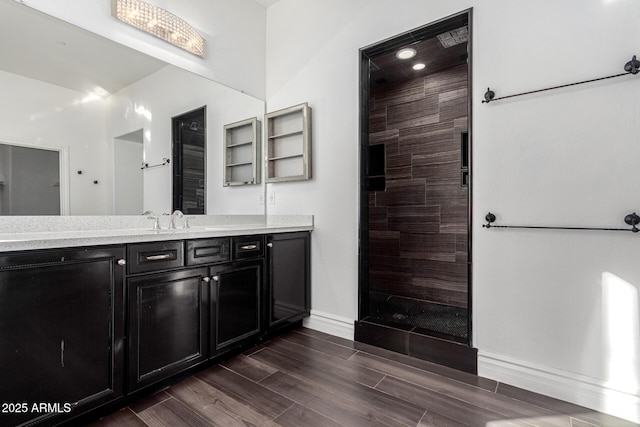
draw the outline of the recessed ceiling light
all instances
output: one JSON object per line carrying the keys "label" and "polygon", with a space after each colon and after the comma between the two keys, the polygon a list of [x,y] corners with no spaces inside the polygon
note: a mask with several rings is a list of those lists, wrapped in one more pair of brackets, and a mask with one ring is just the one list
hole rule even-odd
{"label": "recessed ceiling light", "polygon": [[427,66],[423,63],[416,63],[412,68],[417,71],[424,69]]}
{"label": "recessed ceiling light", "polygon": [[412,58],[417,54],[416,50],[412,48],[405,48],[400,50],[396,53],[396,57],[399,59],[403,59],[404,60]]}

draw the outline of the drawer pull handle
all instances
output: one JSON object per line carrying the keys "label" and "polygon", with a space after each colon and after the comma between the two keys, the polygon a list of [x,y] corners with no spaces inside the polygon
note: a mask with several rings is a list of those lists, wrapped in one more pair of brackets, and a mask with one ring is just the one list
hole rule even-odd
{"label": "drawer pull handle", "polygon": [[204,276],[202,280],[207,283],[210,282],[211,278],[207,276]]}
{"label": "drawer pull handle", "polygon": [[219,280],[219,276],[217,275],[215,275],[211,277],[212,280],[218,282]]}
{"label": "drawer pull handle", "polygon": [[255,244],[251,244],[249,245],[241,246],[240,249],[245,250],[252,250],[257,248],[257,245]]}
{"label": "drawer pull handle", "polygon": [[146,260],[148,261],[152,261],[163,260],[171,258],[171,254],[160,254],[158,255],[150,255],[145,257]]}
{"label": "drawer pull handle", "polygon": [[266,244],[268,245],[267,246],[270,248],[274,246],[275,245],[271,242],[270,242]]}
{"label": "drawer pull handle", "polygon": [[122,266],[126,265],[126,260],[124,259],[118,259],[117,262],[118,265]]}

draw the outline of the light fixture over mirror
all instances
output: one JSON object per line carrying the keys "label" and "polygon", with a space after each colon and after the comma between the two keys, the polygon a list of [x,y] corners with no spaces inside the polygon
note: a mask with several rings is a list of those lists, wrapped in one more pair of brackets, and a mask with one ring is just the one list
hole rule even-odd
{"label": "light fixture over mirror", "polygon": [[204,57],[204,40],[196,30],[189,24],[181,18],[166,10],[140,0],[114,0],[113,15],[121,21],[137,28],[198,56]]}

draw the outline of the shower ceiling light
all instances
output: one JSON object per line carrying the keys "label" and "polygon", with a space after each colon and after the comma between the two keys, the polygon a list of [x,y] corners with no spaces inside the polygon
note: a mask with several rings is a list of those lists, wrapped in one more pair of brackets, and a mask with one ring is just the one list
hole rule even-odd
{"label": "shower ceiling light", "polygon": [[199,56],[204,57],[204,40],[192,26],[182,19],[175,15],[163,9],[151,4],[138,0],[116,0],[115,5],[114,16],[121,21],[126,23],[190,52]]}
{"label": "shower ceiling light", "polygon": [[406,48],[399,50],[396,54],[396,58],[404,60],[408,59],[413,58],[416,54],[417,53],[415,49],[411,48]]}
{"label": "shower ceiling light", "polygon": [[417,71],[422,70],[427,66],[423,63],[416,63],[412,68]]}

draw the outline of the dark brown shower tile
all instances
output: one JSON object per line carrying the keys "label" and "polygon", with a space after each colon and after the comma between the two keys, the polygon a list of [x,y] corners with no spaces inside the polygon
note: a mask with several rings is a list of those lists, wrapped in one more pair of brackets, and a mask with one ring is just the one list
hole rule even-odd
{"label": "dark brown shower tile", "polygon": [[458,102],[466,104],[467,100],[467,96],[468,92],[466,87],[452,90],[445,92],[441,92],[439,95],[439,101],[440,103],[454,100]]}
{"label": "dark brown shower tile", "polygon": [[387,179],[410,179],[412,176],[412,170],[411,166],[404,166],[406,167],[386,168],[386,175]]}
{"label": "dark brown shower tile", "polygon": [[376,109],[371,109],[369,112],[369,132],[370,134],[378,132],[382,132],[386,131],[387,127],[387,115],[386,108],[378,108]]}
{"label": "dark brown shower tile", "polygon": [[457,67],[450,68],[442,72],[429,75],[424,80],[424,88],[426,94],[441,93],[467,87],[467,65],[464,64]]}
{"label": "dark brown shower tile", "polygon": [[414,167],[418,167],[442,165],[447,165],[456,171],[460,166],[460,158],[461,154],[459,146],[451,145],[448,150],[443,150],[431,153],[426,152],[418,153],[412,155],[412,164]]}
{"label": "dark brown shower tile", "polygon": [[382,222],[387,223],[388,219],[388,207],[381,207],[369,206],[369,223],[380,223]]}
{"label": "dark brown shower tile", "polygon": [[435,206],[419,207],[416,206],[412,207],[404,207],[400,208],[396,207],[389,208],[388,215],[388,229],[403,232],[434,233],[439,233],[440,223],[440,206]]}
{"label": "dark brown shower tile", "polygon": [[369,286],[370,292],[377,292],[390,294],[396,292],[399,287],[399,284],[409,282],[411,277],[411,273],[400,273],[395,271],[389,272],[388,271],[382,272],[370,270],[369,273]]}
{"label": "dark brown shower tile", "polygon": [[398,168],[407,166],[411,166],[412,158],[411,154],[404,154],[400,155],[386,155],[386,168]]}
{"label": "dark brown shower tile", "polygon": [[393,130],[380,131],[369,134],[369,145],[375,145],[383,143],[386,144],[397,142],[399,135],[399,131],[396,129],[391,129]]}
{"label": "dark brown shower tile", "polygon": [[461,284],[466,283],[467,277],[467,265],[453,262],[429,261],[414,259],[411,262],[413,272],[417,277],[448,281]]}
{"label": "dark brown shower tile", "polygon": [[451,199],[460,199],[466,197],[467,192],[467,188],[459,186],[459,182],[454,184],[448,183],[425,183],[425,189],[426,193],[425,195],[426,199],[432,203],[436,201],[441,204]]}
{"label": "dark brown shower tile", "polygon": [[379,192],[376,196],[376,206],[405,206],[418,205],[423,206],[426,204],[425,193],[425,181],[422,179],[402,179],[398,180],[387,180],[387,187],[385,192]]}
{"label": "dark brown shower tile", "polygon": [[388,207],[388,214],[389,218],[396,217],[394,218],[413,217],[433,217],[435,222],[435,219],[439,217],[440,213],[440,205],[430,205],[428,206],[418,206],[396,207]]}
{"label": "dark brown shower tile", "polygon": [[370,267],[370,271],[383,272],[413,273],[414,269],[413,260],[401,258],[395,256],[377,255],[369,256]]}
{"label": "dark brown shower tile", "polygon": [[400,233],[393,231],[385,231],[369,230],[369,251],[370,255],[398,256],[399,252]]}
{"label": "dark brown shower tile", "polygon": [[375,108],[378,108],[418,101],[423,99],[425,95],[424,88],[424,79],[415,79],[413,80],[396,85],[391,85],[382,88],[376,89],[373,95]]}
{"label": "dark brown shower tile", "polygon": [[[401,128],[395,125],[399,123],[407,123],[408,121],[420,119],[425,117],[438,115],[439,109],[438,95],[429,95],[423,99],[390,106],[387,109],[387,123],[390,128]],[[409,126],[400,126],[404,128]]]}
{"label": "dark brown shower tile", "polygon": [[455,141],[453,130],[450,128],[447,132],[443,132],[430,135],[415,135],[400,137],[398,141],[398,154],[405,154],[416,155],[421,154],[437,154],[442,152],[446,152],[460,150],[460,144]]}
{"label": "dark brown shower tile", "polygon": [[454,119],[454,131],[458,133],[460,132],[464,132],[468,131],[468,117],[460,117],[462,118],[458,118]]}
{"label": "dark brown shower tile", "polygon": [[[465,234],[465,236],[467,232],[468,212],[468,205],[467,194],[463,198],[457,199],[451,199],[442,206],[441,221],[440,233]],[[456,251],[458,251],[458,247],[456,245]]]}
{"label": "dark brown shower tile", "polygon": [[426,164],[419,159],[419,156],[414,156],[415,160],[411,170],[412,178],[425,178],[426,184],[435,183],[441,184],[446,183],[454,186],[460,182],[460,172],[458,168],[459,162],[457,159],[448,163]]}
{"label": "dark brown shower tile", "polygon": [[437,135],[442,134],[446,134],[450,132],[454,127],[454,122],[448,122],[440,121],[440,122],[418,126],[410,128],[405,128],[400,130],[398,135],[401,140],[407,138],[437,138]]}
{"label": "dark brown shower tile", "polygon": [[467,106],[466,102],[463,103],[458,100],[453,100],[440,103],[440,108],[439,113],[442,120],[452,120],[456,118],[465,117],[467,116]]}
{"label": "dark brown shower tile", "polygon": [[435,260],[453,262],[455,261],[455,236],[443,234],[401,233],[400,246],[401,256],[414,259]]}

